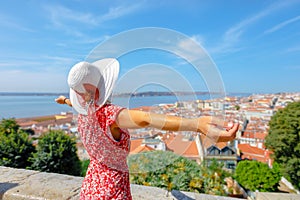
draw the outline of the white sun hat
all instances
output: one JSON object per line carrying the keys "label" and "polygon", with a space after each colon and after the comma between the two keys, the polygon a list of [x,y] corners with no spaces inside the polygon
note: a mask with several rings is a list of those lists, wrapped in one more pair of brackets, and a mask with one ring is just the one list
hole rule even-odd
{"label": "white sun hat", "polygon": [[119,70],[119,63],[116,59],[112,58],[105,58],[92,63],[86,62],[80,62],[74,65],[71,69],[68,76],[68,84],[70,88],[70,100],[74,109],[81,114],[87,115],[87,104],[84,100],[78,93],[85,93],[85,89],[83,84],[90,84],[96,87],[99,91],[99,97],[97,102],[95,102],[99,107],[103,106],[107,101],[111,95],[116,82],[118,78]]}

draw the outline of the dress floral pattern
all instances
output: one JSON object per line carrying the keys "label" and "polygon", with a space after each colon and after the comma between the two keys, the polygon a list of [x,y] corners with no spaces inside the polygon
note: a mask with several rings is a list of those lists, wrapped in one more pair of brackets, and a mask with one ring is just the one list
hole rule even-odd
{"label": "dress floral pattern", "polygon": [[130,191],[129,175],[128,168],[126,161],[126,158],[129,152],[130,138],[128,131],[125,129],[121,129],[121,139],[118,141],[114,140],[110,132],[110,127],[115,121],[118,114],[122,109],[121,107],[111,104],[103,106],[94,113],[86,115],[79,115],[78,120],[78,131],[80,132],[83,143],[90,157],[90,163],[82,185],[80,196],[80,200],[95,200],[100,199],[109,200],[113,199],[117,200],[132,199]]}

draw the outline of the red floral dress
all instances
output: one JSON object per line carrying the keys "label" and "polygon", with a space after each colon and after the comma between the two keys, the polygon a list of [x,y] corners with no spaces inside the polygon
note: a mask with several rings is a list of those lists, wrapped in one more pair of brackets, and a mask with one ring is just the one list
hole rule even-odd
{"label": "red floral dress", "polygon": [[94,200],[101,199],[110,200],[115,199],[130,200],[132,199],[130,190],[129,175],[126,159],[129,152],[130,138],[128,131],[125,129],[121,129],[121,137],[120,141],[115,141],[110,132],[110,127],[115,121],[118,114],[122,109],[121,107],[111,104],[103,106],[93,114],[86,115],[80,115],[78,118],[78,131],[80,132],[83,143],[90,157],[90,163],[82,185],[80,196],[81,200],[93,199]]}

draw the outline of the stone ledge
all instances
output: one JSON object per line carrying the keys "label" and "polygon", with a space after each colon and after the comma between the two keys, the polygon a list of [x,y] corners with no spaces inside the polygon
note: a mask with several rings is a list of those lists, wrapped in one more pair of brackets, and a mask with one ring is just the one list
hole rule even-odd
{"label": "stone ledge", "polygon": [[48,199],[78,199],[78,195],[80,190],[81,183],[83,179],[82,177],[77,177],[71,176],[52,173],[47,173],[30,170],[9,168],[5,167],[0,167],[0,199],[7,200]]}
{"label": "stone ledge", "polygon": [[[78,200],[81,184],[83,180],[83,177],[78,177],[53,173],[38,172],[38,171],[11,168],[0,166],[0,200],[74,200]],[[237,200],[237,198],[224,197],[186,192],[176,191],[168,192],[165,190],[160,188],[143,186],[139,185],[131,184],[131,188],[133,200],[151,200],[155,199],[166,200],[178,200],[176,199],[185,200],[199,199],[214,200],[218,199],[231,200]]]}

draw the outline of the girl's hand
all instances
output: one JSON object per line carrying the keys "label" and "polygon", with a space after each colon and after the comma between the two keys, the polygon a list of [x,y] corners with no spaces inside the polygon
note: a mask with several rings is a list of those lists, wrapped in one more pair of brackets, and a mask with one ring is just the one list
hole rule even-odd
{"label": "girl's hand", "polygon": [[235,139],[237,131],[238,131],[239,127],[239,123],[233,123],[231,122],[227,123],[223,120],[221,118],[209,116],[204,116],[199,118],[198,119],[198,131],[204,134],[209,138],[217,142],[225,142],[230,141]]}
{"label": "girl's hand", "polygon": [[64,96],[62,95],[55,99],[55,101],[59,104],[65,104],[66,103],[65,100],[68,99]]}

